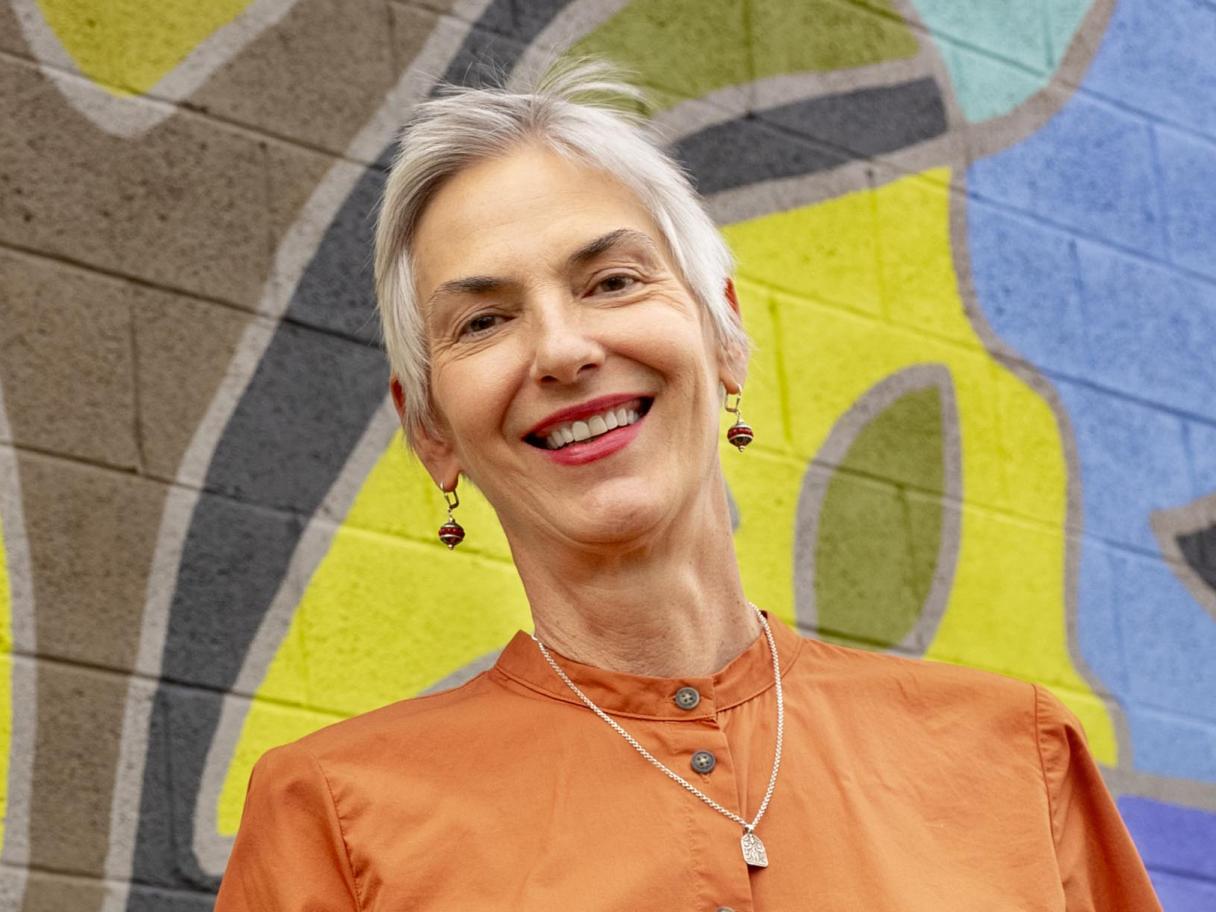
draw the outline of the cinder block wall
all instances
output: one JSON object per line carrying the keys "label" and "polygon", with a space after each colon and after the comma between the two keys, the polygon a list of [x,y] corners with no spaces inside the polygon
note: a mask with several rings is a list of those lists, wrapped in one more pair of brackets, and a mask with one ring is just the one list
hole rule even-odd
{"label": "cinder block wall", "polygon": [[370,220],[395,127],[439,77],[466,82],[491,69],[509,72],[550,49],[607,54],[634,68],[657,97],[659,126],[695,178],[736,253],[744,319],[757,344],[745,402],[758,442],[744,455],[724,450],[748,595],[811,636],[996,670],[1049,685],[1079,715],[1169,912],[1216,909],[1216,152],[1216,7],[1208,0],[964,2],[960,0],[536,0],[282,0],[103,4],[12,0],[0,7],[0,686],[0,907],[27,910],[208,910],[235,829],[250,765],[264,749],[355,712],[462,681],[485,666],[529,616],[492,511],[471,495],[461,510],[469,541],[451,555],[432,537],[444,514],[436,490],[402,451],[376,338],[369,278]]}

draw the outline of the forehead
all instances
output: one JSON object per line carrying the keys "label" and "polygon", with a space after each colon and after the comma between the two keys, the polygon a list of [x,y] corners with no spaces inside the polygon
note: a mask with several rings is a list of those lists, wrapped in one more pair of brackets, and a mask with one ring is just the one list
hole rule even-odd
{"label": "forehead", "polygon": [[634,193],[606,172],[564,157],[549,149],[529,144],[501,158],[480,162],[456,174],[439,189],[424,212],[414,236],[413,257],[416,291],[424,301],[439,284],[468,275],[501,275],[520,278],[561,267],[567,255],[588,241],[619,228],[634,229],[652,238],[663,253],[665,249],[658,227]]}

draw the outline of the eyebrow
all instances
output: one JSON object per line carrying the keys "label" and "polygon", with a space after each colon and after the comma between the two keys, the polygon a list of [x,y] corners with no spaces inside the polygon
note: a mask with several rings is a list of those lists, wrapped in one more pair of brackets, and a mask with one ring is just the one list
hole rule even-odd
{"label": "eyebrow", "polygon": [[[583,245],[569,255],[566,261],[566,269],[571,270],[619,246],[629,243],[637,244],[657,259],[659,255],[657,245],[647,234],[632,228],[619,228],[594,239]],[[426,301],[428,305],[441,296],[453,294],[485,294],[515,284],[508,278],[484,275],[477,275],[446,281],[440,284]]]}

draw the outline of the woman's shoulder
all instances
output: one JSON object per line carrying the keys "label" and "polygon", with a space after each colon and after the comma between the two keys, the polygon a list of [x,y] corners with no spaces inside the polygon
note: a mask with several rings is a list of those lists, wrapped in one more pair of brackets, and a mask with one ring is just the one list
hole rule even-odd
{"label": "woman's shoulder", "polygon": [[828,642],[804,636],[803,655],[800,660],[804,678],[810,685],[830,694],[842,705],[864,704],[874,710],[910,711],[921,716],[959,713],[974,718],[1014,715],[1020,720],[1036,714],[1036,705],[1044,700],[1056,702],[1042,686],[997,670]]}
{"label": "woman's shoulder", "polygon": [[488,670],[481,672],[458,686],[438,692],[410,697],[331,723],[276,749],[284,753],[306,755],[327,768],[351,763],[360,764],[382,757],[397,757],[397,763],[413,754],[437,750],[475,739],[475,732],[493,724],[496,708],[493,704],[504,696],[504,690],[491,682]]}

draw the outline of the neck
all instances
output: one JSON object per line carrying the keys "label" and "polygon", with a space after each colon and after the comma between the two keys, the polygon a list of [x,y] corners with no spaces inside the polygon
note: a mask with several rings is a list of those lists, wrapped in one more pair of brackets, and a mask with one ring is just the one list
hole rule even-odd
{"label": "neck", "polygon": [[635,674],[664,677],[706,676],[715,673],[743,651],[761,634],[761,625],[743,592],[734,550],[724,488],[716,497],[708,497],[692,514],[628,546],[606,551],[538,543],[530,546],[510,536],[513,554],[527,593],[538,639],[562,655],[595,667]]}

